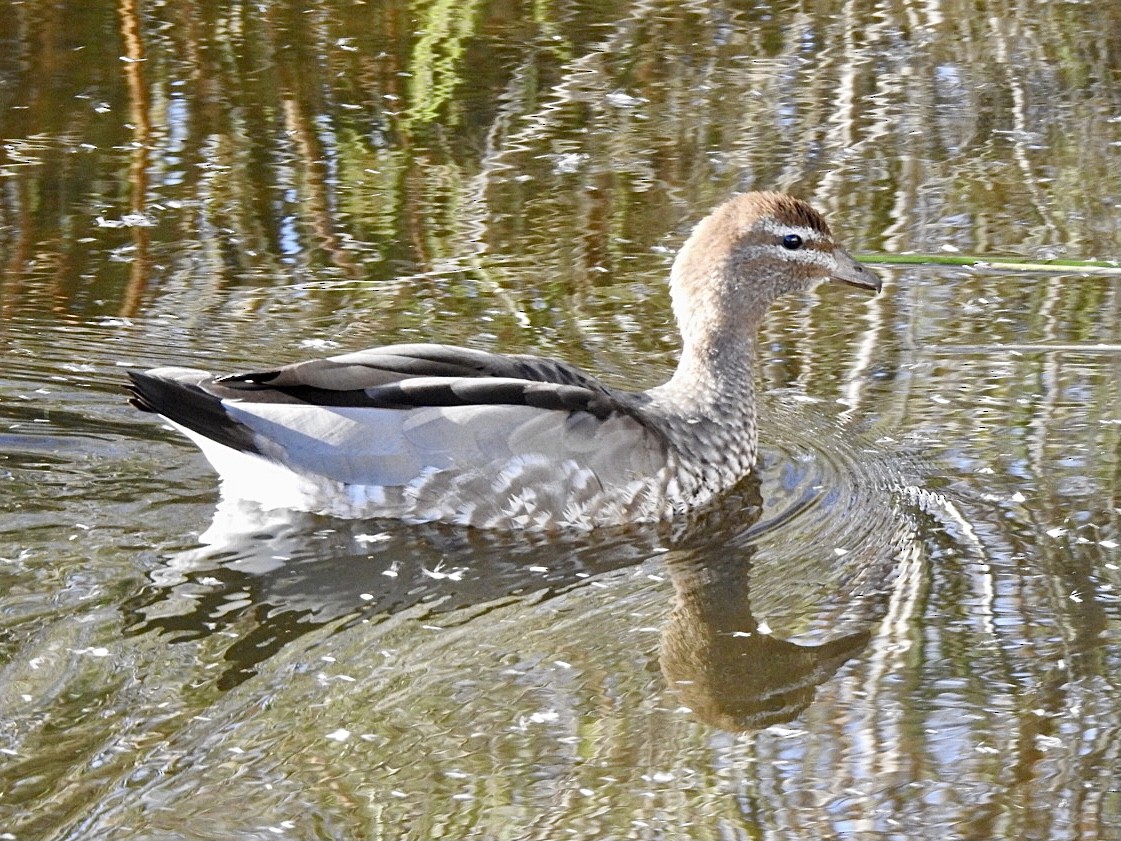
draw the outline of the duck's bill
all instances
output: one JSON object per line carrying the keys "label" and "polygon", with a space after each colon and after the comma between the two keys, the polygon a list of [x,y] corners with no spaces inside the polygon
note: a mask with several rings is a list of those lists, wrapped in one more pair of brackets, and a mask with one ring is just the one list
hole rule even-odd
{"label": "duck's bill", "polygon": [[838,248],[833,255],[838,265],[829,277],[831,281],[877,292],[881,292],[882,284],[880,278],[867,268],[855,260],[848,252]]}

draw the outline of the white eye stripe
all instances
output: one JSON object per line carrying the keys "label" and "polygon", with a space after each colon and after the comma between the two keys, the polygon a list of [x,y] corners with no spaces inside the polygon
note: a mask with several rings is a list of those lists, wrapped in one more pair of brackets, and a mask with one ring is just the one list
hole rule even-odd
{"label": "white eye stripe", "polygon": [[779,245],[766,244],[768,245],[751,245],[738,250],[739,255],[752,259],[759,257],[765,257],[786,262],[795,262],[819,266],[825,268],[834,268],[837,264],[831,252],[805,248],[794,250],[787,249]]}
{"label": "white eye stripe", "polygon": [[826,241],[830,239],[814,228],[796,225],[784,224],[772,218],[766,218],[759,221],[758,228],[765,233],[777,236],[784,236],[790,234],[794,234],[801,237],[805,243]]}

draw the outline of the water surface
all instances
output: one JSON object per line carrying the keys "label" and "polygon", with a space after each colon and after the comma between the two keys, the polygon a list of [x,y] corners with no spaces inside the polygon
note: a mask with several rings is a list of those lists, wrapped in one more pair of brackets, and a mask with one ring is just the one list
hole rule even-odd
{"label": "water surface", "polygon": [[669,263],[690,225],[735,189],[780,188],[812,199],[852,250],[1112,259],[1121,252],[1121,6],[1072,3],[406,3],[58,2],[0,2],[0,624],[0,833],[15,839],[443,838],[1096,839],[1121,837],[1121,647],[1121,281],[1114,276],[884,267],[885,293],[873,300],[833,286],[778,306],[761,341],[763,461],[757,477],[697,522],[569,535],[515,535],[240,511],[220,504],[212,472],[189,444],[123,403],[123,369],[177,363],[228,371],[386,342],[436,339],[485,349],[560,355],[618,384],[644,388],[668,377],[678,348],[664,286]]}

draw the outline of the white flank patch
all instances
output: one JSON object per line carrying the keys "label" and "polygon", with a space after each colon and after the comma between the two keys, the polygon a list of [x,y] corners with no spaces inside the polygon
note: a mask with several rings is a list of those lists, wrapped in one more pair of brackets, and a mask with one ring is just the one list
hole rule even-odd
{"label": "white flank patch", "polygon": [[805,243],[820,242],[828,239],[815,229],[809,227],[782,223],[768,218],[763,218],[758,222],[758,227],[765,232],[777,236],[784,236],[788,234],[794,234],[800,236]]}
{"label": "white flank patch", "polygon": [[223,496],[256,502],[266,509],[307,509],[307,504],[314,495],[314,485],[306,478],[281,465],[255,454],[243,452],[219,443],[172,421],[167,421],[195,443],[220,476]]}

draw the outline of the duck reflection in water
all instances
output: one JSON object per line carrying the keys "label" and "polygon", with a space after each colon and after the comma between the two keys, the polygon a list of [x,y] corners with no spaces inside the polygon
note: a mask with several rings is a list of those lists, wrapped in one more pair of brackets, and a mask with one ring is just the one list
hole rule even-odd
{"label": "duck reflection in water", "polygon": [[[649,582],[645,576],[611,579],[617,571],[649,564],[672,578],[675,603],[661,631],[658,655],[661,672],[672,691],[701,721],[729,732],[752,730],[794,719],[813,701],[816,689],[872,640],[874,626],[884,616],[899,556],[898,539],[865,547],[866,562],[855,563],[840,585],[810,586],[810,594],[778,607],[780,625],[802,628],[828,628],[820,644],[786,641],[767,629],[776,590],[787,595],[796,558],[756,557],[760,539],[792,525],[782,514],[764,519],[758,479],[752,477],[706,513],[670,528],[632,528],[569,536],[515,535],[435,525],[405,527],[390,523],[381,533],[374,524],[294,514],[240,540],[207,547],[180,553],[152,575],[152,587],[131,602],[132,632],[161,631],[180,639],[211,636],[253,614],[260,626],[230,645],[221,685],[229,688],[252,677],[277,650],[319,626],[342,619],[379,621],[408,610],[421,622],[458,610],[524,599],[527,609],[585,586],[629,587],[628,581]],[[468,621],[488,622],[489,610]],[[753,608],[753,589],[762,603]],[[658,593],[640,591],[639,600]]]}
{"label": "duck reflection in water", "polygon": [[[763,507],[758,482],[749,480],[737,488],[739,527],[724,522],[731,512],[725,506],[715,510],[677,541],[676,548],[665,556],[674,591],[674,606],[661,634],[659,661],[662,675],[679,700],[703,722],[728,732],[746,732],[793,720],[814,701],[816,688],[827,681],[848,661],[860,654],[873,638],[896,586],[913,580],[913,576],[900,576],[903,563],[914,558],[911,523],[902,510],[895,530],[880,544],[868,547],[863,561],[852,564],[836,586],[825,588],[815,602],[801,604],[797,624],[803,628],[827,628],[834,632],[813,632],[797,643],[776,635],[752,605],[752,589],[763,590],[764,607],[775,600],[773,592],[793,589],[799,558],[784,558],[778,568],[768,562],[760,567],[754,563],[760,534],[777,528],[772,524],[758,522]],[[752,514],[745,524],[743,514]]]}
{"label": "duck reflection in water", "polygon": [[845,662],[859,654],[873,636],[869,628],[815,645],[801,645],[778,638],[754,616],[750,602],[751,566],[743,557],[703,558],[687,552],[667,559],[677,601],[661,637],[660,664],[665,679],[683,703],[700,719],[720,729],[736,732],[758,729],[792,720],[813,701],[816,687],[830,678]]}

